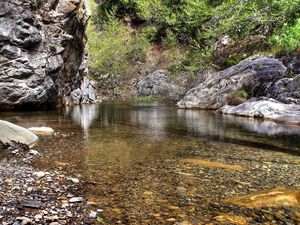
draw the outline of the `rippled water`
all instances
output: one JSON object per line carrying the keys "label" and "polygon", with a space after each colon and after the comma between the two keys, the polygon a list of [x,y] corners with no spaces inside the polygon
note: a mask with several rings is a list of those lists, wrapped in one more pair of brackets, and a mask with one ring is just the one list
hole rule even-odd
{"label": "rippled water", "polygon": [[[199,184],[199,180],[195,181],[187,181],[178,177],[178,173],[183,173],[192,168],[181,166],[177,161],[182,158],[199,157],[211,160],[219,160],[233,164],[241,164],[249,169],[264,161],[289,163],[295,159],[298,163],[300,152],[300,127],[281,124],[269,121],[223,115],[210,111],[183,110],[156,103],[149,104],[133,103],[104,103],[97,105],[85,105],[67,108],[61,111],[39,112],[18,112],[0,113],[0,118],[26,127],[39,126],[49,126],[55,129],[56,135],[52,137],[42,137],[37,149],[43,153],[45,157],[36,165],[40,167],[54,167],[61,163],[67,163],[68,167],[76,168],[93,184],[86,187],[87,195],[104,208],[108,223],[134,223],[138,221],[153,224],[161,223],[169,217],[174,217],[179,220],[187,220],[191,218],[200,221],[200,213],[195,214],[200,196],[208,196],[206,201],[219,201],[225,196],[229,196],[231,192],[219,191],[214,192],[211,187]],[[222,180],[234,175],[235,179],[249,179],[245,176],[232,174],[219,174],[209,171],[211,177]],[[271,187],[276,184],[276,172],[267,175],[265,187]],[[284,176],[279,183],[293,188],[299,179],[296,175],[294,182],[286,183],[289,178]],[[260,180],[252,177],[248,180],[259,190]],[[179,207],[181,211],[174,214],[169,205]],[[188,190],[185,195],[178,193],[184,188]],[[240,194],[246,194],[250,190],[244,189]],[[190,211],[194,203],[196,210]],[[224,186],[233,189],[228,183]],[[163,215],[151,215],[159,212]]]}

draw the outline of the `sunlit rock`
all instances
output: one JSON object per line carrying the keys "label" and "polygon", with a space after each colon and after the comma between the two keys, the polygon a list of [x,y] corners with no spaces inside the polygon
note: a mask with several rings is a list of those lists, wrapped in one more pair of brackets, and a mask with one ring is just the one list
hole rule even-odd
{"label": "sunlit rock", "polygon": [[32,146],[38,141],[38,137],[33,133],[27,129],[24,128],[11,123],[6,121],[0,120],[0,139],[2,142],[6,142],[15,141]]}
{"label": "sunlit rock", "polygon": [[52,128],[48,127],[32,127],[27,129],[29,130],[35,134],[40,135],[52,135],[54,134],[54,130]]}
{"label": "sunlit rock", "polygon": [[258,99],[254,98],[249,100],[244,103],[237,106],[230,106],[226,105],[220,109],[220,112],[224,114],[238,115],[240,116],[255,117],[269,119],[280,122],[284,122],[294,124],[300,124],[300,105],[291,104],[287,104],[281,103],[273,99],[264,98]]}
{"label": "sunlit rock", "polygon": [[216,220],[222,224],[228,224],[241,225],[245,225],[249,224],[249,223],[247,219],[243,217],[230,214],[220,213],[219,215],[214,218]]}
{"label": "sunlit rock", "polygon": [[[270,82],[275,82],[282,78],[287,68],[279,61],[268,57],[260,57],[258,58],[250,58],[245,60],[234,66],[222,71],[210,74],[206,80],[190,90],[187,93],[183,99],[176,104],[180,108],[188,108],[211,109],[218,109],[227,104],[235,106],[237,101],[241,101],[237,93],[241,92],[248,96],[247,97],[252,97],[261,96]],[[243,99],[245,102],[246,98]]]}
{"label": "sunlit rock", "polygon": [[197,159],[188,158],[184,159],[181,159],[180,162],[183,163],[190,164],[203,167],[213,168],[220,169],[233,170],[240,171],[240,172],[244,171],[244,168],[238,165],[234,165],[224,164],[219,162],[215,162],[203,160]]}
{"label": "sunlit rock", "polygon": [[275,189],[267,190],[252,194],[243,196],[230,198],[225,200],[225,203],[236,205],[249,208],[271,207],[300,207],[300,190],[291,190],[283,188],[277,188]]}

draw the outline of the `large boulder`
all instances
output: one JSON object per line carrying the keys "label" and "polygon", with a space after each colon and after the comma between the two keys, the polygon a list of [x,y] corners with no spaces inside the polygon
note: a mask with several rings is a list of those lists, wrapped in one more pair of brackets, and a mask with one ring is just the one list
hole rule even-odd
{"label": "large boulder", "polygon": [[254,98],[249,100],[244,103],[237,106],[229,106],[227,105],[222,107],[219,111],[224,114],[228,114],[242,116],[261,118],[275,120],[273,121],[284,122],[294,124],[300,124],[300,105],[290,104],[285,104],[280,102],[273,99],[265,98],[260,98],[258,99]]}
{"label": "large boulder", "polygon": [[15,141],[32,146],[38,141],[38,137],[30,131],[29,130],[11,123],[6,121],[0,120],[0,140],[5,143],[8,143],[12,141]]}
{"label": "large boulder", "polygon": [[25,107],[35,107],[44,105],[63,104],[69,101],[72,91],[80,88],[86,75],[86,40],[85,29],[88,19],[86,12],[85,6],[82,0],[15,0],[0,1],[0,91],[0,110],[7,110]]}
{"label": "large boulder", "polygon": [[275,82],[282,78],[287,68],[279,61],[275,59],[267,57],[261,57],[257,58],[250,58],[245,60],[234,66],[223,71],[210,74],[206,80],[194,88],[187,92],[184,98],[176,104],[180,108],[188,108],[211,109],[218,109],[227,104],[235,104],[235,98],[239,97],[239,92],[244,93],[246,98],[261,96],[264,94],[266,88],[270,83]]}
{"label": "large boulder", "polygon": [[181,96],[182,96],[184,92],[184,88],[181,87],[175,84],[171,83],[166,75],[166,71],[162,70],[156,70],[156,71],[148,75],[141,80],[137,82],[133,85],[133,92],[136,97],[143,97],[164,98],[170,100],[179,100]]}

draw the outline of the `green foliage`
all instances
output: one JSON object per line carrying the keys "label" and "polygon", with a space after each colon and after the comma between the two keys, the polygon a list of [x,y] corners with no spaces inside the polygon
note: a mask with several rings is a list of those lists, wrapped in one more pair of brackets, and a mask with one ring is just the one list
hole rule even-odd
{"label": "green foliage", "polygon": [[213,10],[213,19],[208,22],[205,36],[215,40],[223,34],[228,34],[232,38],[238,40],[243,38],[248,35],[258,34],[269,35],[275,28],[283,26],[287,22],[294,20],[296,14],[299,13],[300,1],[298,0],[227,0]]}
{"label": "green foliage", "polygon": [[[230,66],[236,63],[255,52],[266,51],[281,51],[292,52],[300,48],[300,0],[107,0],[98,7],[92,18],[94,29],[101,30],[100,35],[94,40],[89,43],[92,50],[92,61],[91,65],[106,73],[113,74],[120,74],[134,62],[142,62],[146,59],[149,48],[149,42],[162,46],[164,50],[173,55],[171,65],[172,69],[195,71],[204,69],[212,65],[216,55],[223,52],[220,56],[225,58],[225,63],[222,62],[222,66]],[[247,42],[249,37],[253,37],[262,36],[261,41],[266,43],[252,44]],[[227,35],[232,42],[226,48],[221,46],[220,39]],[[138,34],[133,35],[129,34],[125,23],[130,23]],[[229,48],[235,49],[233,51],[225,52]]]}
{"label": "green foliage", "polygon": [[177,41],[177,39],[175,35],[171,30],[167,30],[166,35],[166,36],[163,41],[163,46],[168,49],[176,48],[178,44]]}
{"label": "green foliage", "polygon": [[295,23],[291,25],[286,24],[278,31],[273,35],[271,36],[270,41],[271,45],[274,46],[273,48],[280,51],[292,52],[296,49],[300,49],[300,19],[297,19]]}
{"label": "green foliage", "polygon": [[136,102],[141,103],[147,103],[158,102],[162,102],[165,100],[162,98],[148,96],[144,97],[137,97],[135,100]]}
{"label": "green foliage", "polygon": [[101,32],[97,30],[93,23],[89,23],[87,30],[88,38],[89,36],[88,43],[90,57],[89,66],[101,74],[106,74],[110,76],[117,76],[126,73],[134,63],[146,61],[147,56],[150,45],[146,38],[141,35],[131,35],[128,30],[119,19],[112,17],[109,20],[102,24]]}
{"label": "green foliage", "polygon": [[235,97],[239,97],[242,98],[247,99],[249,95],[246,90],[242,89],[238,89],[240,90],[237,90],[235,94],[237,96]]}

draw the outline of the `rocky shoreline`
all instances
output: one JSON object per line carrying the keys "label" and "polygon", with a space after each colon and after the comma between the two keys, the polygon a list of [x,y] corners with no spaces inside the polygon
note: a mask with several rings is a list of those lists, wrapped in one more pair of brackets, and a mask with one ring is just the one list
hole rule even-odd
{"label": "rocky shoreline", "polygon": [[300,104],[300,75],[295,74],[294,78],[287,78],[286,74],[291,71],[280,61],[276,59],[268,57],[253,57],[245,60],[234,66],[222,71],[208,74],[206,79],[187,92],[183,98],[177,104],[177,108],[194,109],[202,109],[217,110],[222,113],[241,116],[255,117],[293,124],[299,124]]}
{"label": "rocky shoreline", "polygon": [[[0,148],[2,161],[0,165],[0,219],[3,225],[50,224],[52,225],[67,224],[93,224],[97,220],[102,222],[102,210],[94,207],[93,203],[88,201],[85,197],[85,180],[74,170],[70,169],[66,170],[62,165],[58,164],[56,167],[45,170],[38,170],[34,165],[36,161],[40,160],[42,156],[39,152],[20,142],[22,140],[29,144],[37,141],[37,136],[26,129],[4,121],[0,121],[0,127],[2,132],[0,134]],[[52,128],[33,128],[30,130],[43,134],[53,134]],[[45,133],[41,131],[49,131]],[[2,142],[8,140],[10,142]]]}
{"label": "rocky shoreline", "polygon": [[102,210],[93,208],[93,203],[89,202],[84,196],[84,180],[79,175],[69,171],[64,170],[60,167],[54,169],[50,169],[46,171],[37,171],[32,165],[34,161],[41,155],[35,150],[31,150],[25,153],[23,152],[14,153],[9,155],[9,161],[4,164],[0,165],[0,200],[1,204],[0,211],[0,219],[3,225],[48,224],[54,225],[65,224],[94,224],[97,220],[101,222]]}

